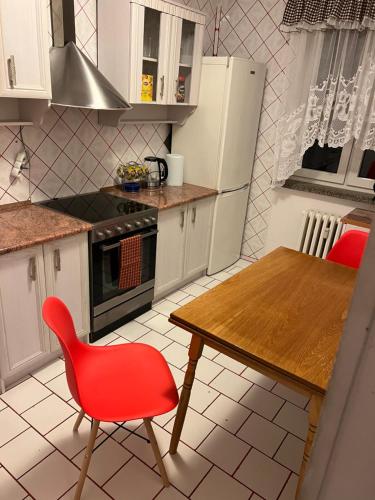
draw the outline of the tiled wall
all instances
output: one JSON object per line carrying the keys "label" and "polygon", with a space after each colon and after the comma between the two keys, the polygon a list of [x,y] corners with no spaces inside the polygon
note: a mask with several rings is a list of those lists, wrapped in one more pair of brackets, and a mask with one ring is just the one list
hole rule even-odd
{"label": "tiled wall", "polygon": [[222,11],[219,34],[219,42],[218,55],[230,55],[250,58],[258,62],[264,62],[267,66],[266,83],[253,173],[242,252],[244,256],[260,257],[263,253],[264,243],[271,209],[270,194],[270,187],[271,173],[273,166],[273,151],[275,139],[275,126],[278,115],[279,98],[283,87],[283,72],[292,55],[284,34],[278,28],[280,24],[285,6],[285,0],[225,0],[222,4]]}
{"label": "tiled wall", "polygon": [[[19,133],[19,127],[0,127],[0,204],[26,200],[31,195],[31,200],[36,201],[57,196],[66,196],[77,193],[94,191],[104,186],[113,184],[116,167],[120,161],[138,160],[149,154],[164,156],[167,150],[164,143],[170,131],[170,126],[163,124],[126,125],[120,128],[101,126],[97,124],[97,113],[76,109],[55,107],[49,110],[41,127],[23,127],[23,137],[31,155],[31,168],[18,179],[10,177],[11,168],[17,153],[22,149]],[[75,0],[76,28],[77,45],[95,64],[97,59],[96,34],[96,0]],[[185,3],[203,10],[207,15],[207,25],[204,48],[206,54],[212,54],[215,12],[216,8],[210,0],[192,0]]]}

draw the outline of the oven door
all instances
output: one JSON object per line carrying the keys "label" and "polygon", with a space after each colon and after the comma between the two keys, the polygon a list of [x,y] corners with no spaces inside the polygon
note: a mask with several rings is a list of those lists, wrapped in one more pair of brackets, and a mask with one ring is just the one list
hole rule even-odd
{"label": "oven door", "polygon": [[[101,314],[118,305],[154,287],[155,277],[156,246],[157,236],[157,229],[155,225],[133,233],[126,236],[123,235],[109,239],[104,242],[97,242],[92,245],[92,303],[94,316]],[[135,235],[140,235],[142,239],[141,283],[139,286],[125,290],[118,287],[120,271],[120,240]]]}

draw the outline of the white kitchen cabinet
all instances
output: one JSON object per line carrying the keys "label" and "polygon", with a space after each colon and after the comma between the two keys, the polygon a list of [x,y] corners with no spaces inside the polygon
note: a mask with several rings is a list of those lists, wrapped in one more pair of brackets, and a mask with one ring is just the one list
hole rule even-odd
{"label": "white kitchen cabinet", "polygon": [[[202,58],[205,15],[199,11],[183,5],[163,0],[138,0],[134,1],[98,0],[98,67],[124,97],[132,104],[153,105],[197,105]],[[152,95],[148,98],[142,90],[142,78],[148,75],[152,80]],[[126,114],[133,114],[132,110]]]}
{"label": "white kitchen cabinet", "polygon": [[42,245],[15,252],[0,257],[0,341],[1,345],[0,362],[1,379],[3,380],[15,372],[20,371],[36,362],[49,351],[48,329],[42,320],[41,311],[43,302],[46,296],[44,266]]}
{"label": "white kitchen cabinet", "polygon": [[42,0],[0,0],[0,97],[50,99],[51,95],[47,7],[46,2]]}
{"label": "white kitchen cabinet", "polygon": [[208,267],[208,253],[212,222],[212,211],[214,199],[212,197],[159,212],[156,266],[155,298],[158,299],[189,281],[201,275]]}
{"label": "white kitchen cabinet", "polygon": [[212,223],[212,209],[213,205],[212,198],[208,198],[190,204],[187,216],[187,229],[185,253],[185,270],[184,275],[185,279],[191,279],[203,272],[207,268],[209,251],[209,244],[210,230]]}
{"label": "white kitchen cabinet", "polygon": [[[76,236],[56,240],[44,245],[44,255],[46,279],[46,288],[47,296],[57,296],[66,304],[70,311],[75,325],[77,336],[84,337],[88,334],[90,327],[89,304],[89,270],[87,240],[87,233]],[[51,350],[55,350],[59,348],[59,344],[55,335],[52,331],[50,334],[50,344]]]}
{"label": "white kitchen cabinet", "polygon": [[184,205],[166,210],[159,213],[158,224],[157,250],[156,263],[155,296],[160,296],[172,289],[177,288],[183,280],[184,274],[184,261],[185,249],[186,231],[187,205]]}

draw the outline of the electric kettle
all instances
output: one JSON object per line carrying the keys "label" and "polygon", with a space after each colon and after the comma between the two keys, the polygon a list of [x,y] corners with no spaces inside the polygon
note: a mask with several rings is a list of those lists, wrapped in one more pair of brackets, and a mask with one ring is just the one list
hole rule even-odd
{"label": "electric kettle", "polygon": [[168,169],[167,162],[162,158],[157,157],[153,156],[148,156],[144,158],[144,164],[148,169],[149,173],[147,177],[147,187],[150,189],[155,188],[159,188],[166,180],[168,176]]}

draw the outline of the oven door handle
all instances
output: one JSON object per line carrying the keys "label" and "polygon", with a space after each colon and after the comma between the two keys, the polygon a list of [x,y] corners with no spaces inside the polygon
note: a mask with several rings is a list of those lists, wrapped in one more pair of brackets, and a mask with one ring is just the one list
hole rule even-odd
{"label": "oven door handle", "polygon": [[[101,251],[105,252],[116,248],[120,247],[120,242],[118,242],[111,245],[102,245],[99,247]],[[155,230],[148,233],[141,235],[141,238],[144,239],[152,236],[157,234],[159,230]]]}

